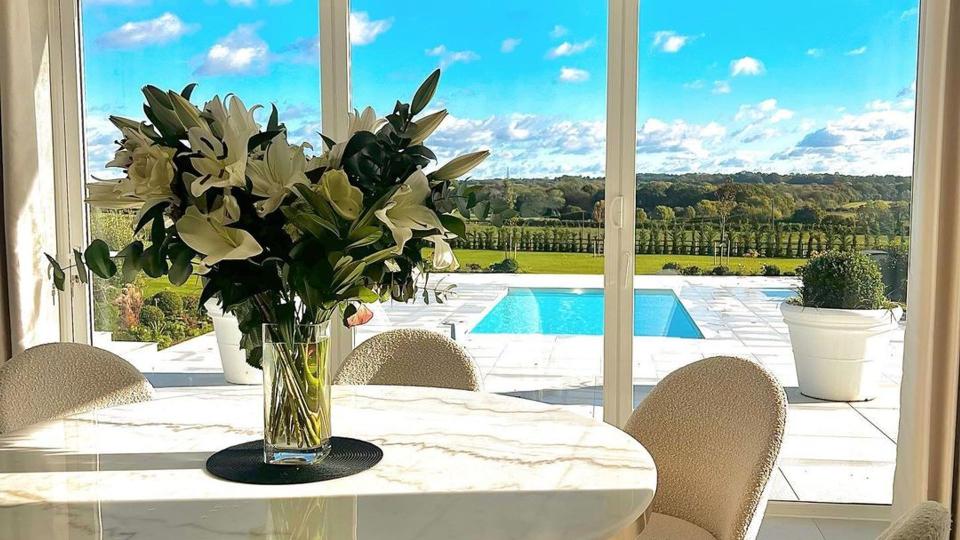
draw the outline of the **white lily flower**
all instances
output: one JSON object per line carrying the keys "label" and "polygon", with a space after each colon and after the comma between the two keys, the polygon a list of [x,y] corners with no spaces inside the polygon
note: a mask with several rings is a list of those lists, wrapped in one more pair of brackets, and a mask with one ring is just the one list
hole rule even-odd
{"label": "white lily flower", "polygon": [[218,220],[202,213],[195,207],[191,206],[177,222],[176,227],[179,236],[190,248],[205,256],[200,263],[208,268],[223,260],[244,260],[262,253],[262,248],[256,240],[249,232],[235,228],[227,227]]}
{"label": "white lily flower", "polygon": [[432,262],[434,268],[438,270],[446,270],[453,271],[459,268],[459,263],[455,256],[452,248],[446,240],[445,235],[431,235],[424,238],[428,241],[434,243],[434,248]]}
{"label": "white lily flower", "polygon": [[127,177],[116,181],[102,180],[88,184],[88,193],[87,202],[93,206],[103,208],[140,208],[142,212],[160,202],[173,200],[174,196],[171,186],[175,173],[173,161],[174,149],[157,144],[137,130],[124,128],[125,139],[110,166],[127,168]]}
{"label": "white lily flower", "polygon": [[381,209],[375,211],[375,216],[389,228],[397,245],[398,254],[412,236],[412,230],[439,230],[442,235],[447,232],[436,213],[424,204],[431,191],[427,178],[420,169],[412,173],[384,205]]}
{"label": "white lily flower", "polygon": [[87,203],[96,208],[119,209],[136,208],[143,204],[143,201],[137,198],[127,191],[127,189],[121,185],[122,181],[100,180],[102,181],[92,182],[87,184],[88,195],[86,199]]}
{"label": "white lily flower", "polygon": [[382,118],[378,118],[373,108],[368,106],[364,109],[362,113],[358,113],[355,108],[352,113],[348,112],[349,122],[349,134],[348,138],[359,131],[367,131],[375,134],[387,121]]}
{"label": "white lily flower", "polygon": [[264,216],[276,210],[280,205],[287,194],[291,192],[296,184],[308,184],[305,174],[306,160],[303,147],[289,145],[285,135],[280,135],[272,140],[265,154],[262,159],[248,160],[247,167],[247,175],[252,184],[252,194],[266,199],[255,203],[258,214]]}
{"label": "white lily flower", "polygon": [[243,187],[245,183],[245,172],[250,138],[260,130],[253,118],[253,113],[260,106],[255,106],[248,110],[239,98],[231,96],[229,100],[229,112],[217,96],[205,105],[204,111],[213,119],[208,127],[195,127],[188,130],[188,138],[192,150],[201,155],[191,159],[191,164],[200,175],[191,185],[191,190],[194,196],[199,196],[212,187]]}

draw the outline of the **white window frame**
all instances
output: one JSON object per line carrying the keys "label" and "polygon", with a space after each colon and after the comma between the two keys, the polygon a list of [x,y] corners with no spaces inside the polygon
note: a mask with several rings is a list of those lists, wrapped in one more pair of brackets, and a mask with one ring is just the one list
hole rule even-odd
{"label": "white window frame", "polygon": [[[635,223],[635,181],[638,61],[639,0],[608,0],[607,74],[604,292],[605,296],[603,385],[604,421],[622,427],[633,410],[633,298]],[[50,8],[51,95],[54,125],[57,250],[60,260],[70,260],[72,249],[88,242],[87,211],[84,201],[83,96],[79,0],[47,0]],[[334,138],[345,136],[348,128],[347,112],[351,108],[349,16],[349,0],[318,0],[319,16],[322,130]],[[767,515],[880,520],[888,517],[890,505],[835,504],[775,501],[769,504]],[[89,342],[92,334],[89,287],[74,282],[60,298],[60,335],[64,341]],[[334,324],[332,344],[333,364],[337,365],[354,346],[354,333],[340,324]],[[926,35],[921,27],[919,48],[921,52],[943,45],[936,41],[943,36]],[[944,0],[923,0],[920,13],[941,12]],[[917,122],[936,120],[939,111],[927,111]]]}

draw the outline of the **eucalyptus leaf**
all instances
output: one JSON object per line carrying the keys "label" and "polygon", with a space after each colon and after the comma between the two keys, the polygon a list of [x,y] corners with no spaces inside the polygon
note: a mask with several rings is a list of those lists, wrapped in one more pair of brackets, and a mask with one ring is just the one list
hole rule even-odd
{"label": "eucalyptus leaf", "polygon": [[80,251],[74,248],[73,252],[77,273],[78,279],[83,283],[88,283],[88,276],[86,268],[83,261],[82,255]]}
{"label": "eucalyptus leaf", "polygon": [[96,275],[101,278],[108,279],[116,273],[117,267],[111,257],[109,247],[103,240],[94,239],[82,254],[85,261],[85,266],[91,270]]}
{"label": "eucalyptus leaf", "polygon": [[65,286],[66,274],[57,260],[48,254],[44,254],[51,266],[53,282],[56,288],[61,291],[65,291]]}

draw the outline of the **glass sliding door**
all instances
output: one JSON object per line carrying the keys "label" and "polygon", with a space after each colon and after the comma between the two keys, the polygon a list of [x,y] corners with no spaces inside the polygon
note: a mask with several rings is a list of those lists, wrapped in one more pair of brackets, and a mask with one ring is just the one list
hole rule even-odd
{"label": "glass sliding door", "polygon": [[[197,83],[190,99],[200,107],[215,95],[237,94],[247,106],[263,105],[254,118],[263,125],[274,103],[292,141],[307,142],[320,149],[320,97],[318,55],[318,4],[316,0],[292,0],[288,2],[223,2],[213,5],[186,0],[160,0],[153,2],[108,2],[81,0],[83,120],[87,169],[85,179],[118,177],[120,170],[109,166],[121,135],[108,118],[113,115],[144,121],[142,86],[153,85],[161,89],[179,91],[191,83]],[[95,280],[91,283],[93,344],[123,356],[159,384],[215,382],[223,379],[210,319],[197,313],[196,306],[201,284],[197,276],[177,287],[164,278],[141,277],[126,285],[117,277],[110,280]],[[133,236],[133,215],[128,211],[91,208],[89,214],[90,239],[101,239],[114,248],[127,244]]]}
{"label": "glass sliding door", "polygon": [[864,254],[880,272],[888,301],[904,303],[912,178],[915,81],[918,35],[917,1],[815,1],[789,5],[755,1],[728,3],[688,0],[679,3],[654,0],[641,4],[637,123],[635,327],[633,366],[635,403],[669,372],[704,357],[722,355],[749,358],[771,371],[785,388],[789,402],[788,431],[778,470],[773,476],[774,500],[890,504],[895,461],[904,321],[893,324],[891,346],[866,357],[878,371],[876,398],[869,401],[823,401],[797,378],[797,359],[780,304],[797,293],[802,269],[817,255],[832,251]]}
{"label": "glass sliding door", "polygon": [[557,404],[600,419],[602,413],[604,307],[603,303],[607,4],[601,1],[465,2],[426,1],[413,10],[383,0],[356,0],[351,3],[352,101],[354,107],[374,106],[379,116],[391,112],[396,95],[411,95],[421,80],[437,67],[443,69],[439,89],[428,112],[446,109],[449,115],[426,144],[436,152],[440,164],[464,152],[488,148],[492,155],[472,173],[469,181],[497,206],[510,210],[506,221],[474,220],[454,246],[460,267],[455,273],[431,273],[429,285],[455,286],[455,295],[444,303],[386,304],[378,307],[373,320],[356,331],[358,344],[375,334],[397,327],[423,328],[444,333],[465,347],[478,362],[486,390]]}

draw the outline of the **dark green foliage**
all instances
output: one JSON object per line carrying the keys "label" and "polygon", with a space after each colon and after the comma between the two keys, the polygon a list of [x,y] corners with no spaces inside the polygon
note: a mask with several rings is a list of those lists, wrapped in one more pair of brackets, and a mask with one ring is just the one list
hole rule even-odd
{"label": "dark green foliage", "polygon": [[699,266],[693,265],[681,269],[681,274],[684,275],[693,276],[702,275],[702,270]]}
{"label": "dark green foliage", "polygon": [[851,251],[828,251],[813,258],[805,265],[802,275],[802,285],[800,291],[800,299],[803,306],[810,307],[840,309],[881,309],[887,304],[879,265],[863,253]]}
{"label": "dark green foliage", "polygon": [[891,246],[886,250],[887,254],[882,264],[882,272],[886,296],[890,301],[903,303],[906,302],[909,254],[908,246],[901,244],[896,244]]}
{"label": "dark green foliage", "polygon": [[732,275],[733,273],[729,267],[724,265],[720,265],[713,268],[710,272],[711,275],[719,276],[723,276]]}
{"label": "dark green foliage", "polygon": [[761,272],[763,276],[774,277],[781,275],[781,269],[776,265],[766,264],[762,266]]}
{"label": "dark green foliage", "polygon": [[147,305],[158,307],[166,316],[176,316],[182,314],[185,310],[183,298],[177,293],[170,291],[160,291],[147,300]]}
{"label": "dark green foliage", "polygon": [[194,316],[198,313],[199,309],[199,295],[190,294],[180,296],[183,308],[183,313]]}
{"label": "dark green foliage", "polygon": [[670,261],[672,262],[670,262],[664,263],[662,267],[663,270],[680,270],[683,268],[682,267],[679,263]]}
{"label": "dark green foliage", "polygon": [[493,273],[518,273],[520,269],[520,266],[517,260],[512,258],[505,258],[504,260],[498,263],[490,264],[489,271]]}
{"label": "dark green foliage", "polygon": [[141,309],[139,322],[141,326],[151,327],[163,325],[166,317],[164,313],[159,307],[152,305],[146,305]]}

